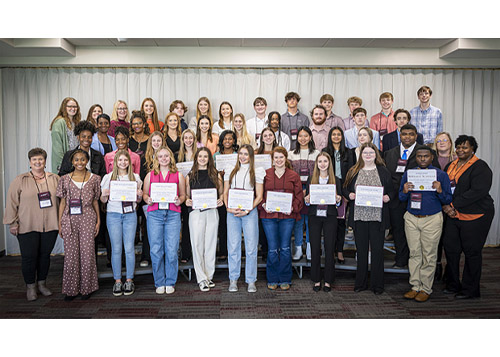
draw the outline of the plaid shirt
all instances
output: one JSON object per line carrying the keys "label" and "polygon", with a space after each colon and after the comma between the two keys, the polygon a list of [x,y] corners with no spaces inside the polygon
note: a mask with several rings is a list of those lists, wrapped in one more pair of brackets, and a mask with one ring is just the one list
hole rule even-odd
{"label": "plaid shirt", "polygon": [[443,131],[443,126],[442,113],[440,109],[435,107],[431,106],[425,110],[423,110],[418,106],[410,110],[411,119],[411,123],[417,128],[417,132],[423,134],[424,144],[433,143],[434,140],[438,133]]}

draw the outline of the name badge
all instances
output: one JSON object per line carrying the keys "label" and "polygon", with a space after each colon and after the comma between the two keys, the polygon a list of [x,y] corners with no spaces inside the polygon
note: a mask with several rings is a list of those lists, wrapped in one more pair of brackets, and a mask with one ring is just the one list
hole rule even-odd
{"label": "name badge", "polygon": [[422,194],[420,193],[411,193],[411,201],[410,208],[413,209],[420,210],[421,208],[422,198]]}
{"label": "name badge", "polygon": [[291,138],[291,139],[295,141],[296,139],[297,141],[298,129],[292,129],[290,130]]}
{"label": "name badge", "polygon": [[302,168],[299,170],[300,174],[300,178],[302,182],[302,183],[306,183],[308,179],[309,175],[309,170],[305,168]]}
{"label": "name badge", "polygon": [[388,130],[386,129],[381,129],[379,132],[379,133],[381,139],[386,133],[387,135]]}
{"label": "name badge", "polygon": [[133,203],[134,202],[122,202],[122,210],[124,214],[126,214],[134,212]]}
{"label": "name badge", "polygon": [[407,165],[408,160],[399,159],[397,163],[396,173],[404,173]]}
{"label": "name badge", "polygon": [[450,180],[451,191],[453,195],[456,187],[456,181],[454,180]]}
{"label": "name badge", "polygon": [[82,204],[80,199],[70,199],[69,204],[70,211],[70,215],[81,215],[82,213]]}
{"label": "name badge", "polygon": [[45,208],[52,207],[50,192],[41,192],[43,193],[38,193],[39,206],[41,209]]}
{"label": "name badge", "polygon": [[326,205],[318,205],[317,207],[317,211],[316,216],[319,217],[327,217],[327,212],[328,206]]}

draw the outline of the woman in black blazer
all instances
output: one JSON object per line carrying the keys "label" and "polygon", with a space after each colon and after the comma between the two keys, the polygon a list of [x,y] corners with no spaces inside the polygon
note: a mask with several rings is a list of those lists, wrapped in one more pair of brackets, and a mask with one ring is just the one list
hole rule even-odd
{"label": "woman in black blazer", "polygon": [[[449,164],[445,169],[450,178],[453,195],[453,200],[451,204],[443,207],[444,212],[448,215],[445,228],[444,247],[447,263],[447,279],[445,293],[454,294],[456,299],[466,299],[480,297],[480,281],[482,265],[482,249],[486,241],[494,215],[494,203],[489,193],[492,183],[492,171],[486,163],[475,155],[478,145],[474,136],[460,135],[455,142],[456,153],[458,158]],[[459,277],[459,268],[460,258],[462,251],[465,256],[465,264],[461,283]]]}
{"label": "woman in black blazer", "polygon": [[[360,146],[360,156],[356,164],[348,172],[344,185],[343,194],[349,201],[349,223],[354,229],[357,252],[357,267],[354,291],[359,292],[367,289],[368,263],[368,252],[371,247],[371,283],[370,289],[377,295],[382,294],[384,290],[384,259],[383,254],[384,234],[390,223],[388,202],[395,197],[395,193],[390,173],[386,167],[375,144],[367,143]],[[355,205],[356,193],[356,184],[362,185],[383,187],[383,208],[358,206]]]}

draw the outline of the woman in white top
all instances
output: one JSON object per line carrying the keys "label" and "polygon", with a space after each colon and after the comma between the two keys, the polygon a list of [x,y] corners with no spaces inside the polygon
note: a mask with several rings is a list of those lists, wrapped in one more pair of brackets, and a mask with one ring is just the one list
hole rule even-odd
{"label": "woman in white top", "polygon": [[247,130],[245,118],[243,114],[239,113],[234,116],[233,123],[234,131],[237,137],[237,143],[240,147],[245,144],[251,145],[255,149],[256,147],[255,140],[253,136],[249,134],[248,130]]}
{"label": "woman in white top", "polygon": [[206,97],[202,97],[198,99],[196,115],[189,120],[188,126],[192,131],[196,133],[198,121],[201,116],[205,115],[209,117],[212,125],[213,120],[212,119],[212,111],[210,102],[208,98]]}
{"label": "woman in white top", "polygon": [[[137,204],[142,198],[142,182],[138,174],[133,173],[130,156],[127,150],[119,150],[115,156],[113,166],[113,170],[102,178],[101,185],[101,202],[107,203],[107,210],[106,222],[111,243],[112,253],[111,262],[115,283],[113,287],[113,296],[129,295],[133,294],[135,290],[133,281],[135,266],[135,236],[137,221],[137,216],[136,212]],[[112,181],[135,181],[137,184],[137,193],[134,201],[123,201],[109,200],[110,196],[110,190]],[[122,245],[125,249],[126,267],[126,281],[124,285],[122,283]]]}
{"label": "woman in white top", "polygon": [[223,101],[220,105],[219,110],[219,120],[213,124],[212,133],[219,135],[225,130],[233,130],[233,109],[231,104],[227,101]]}
{"label": "woman in white top", "polygon": [[[224,179],[224,199],[227,209],[227,236],[229,275],[230,282],[229,291],[234,292],[238,291],[237,281],[240,275],[241,267],[241,236],[243,231],[245,243],[245,253],[246,257],[245,274],[245,280],[248,285],[247,292],[256,292],[255,282],[257,279],[257,254],[259,237],[257,205],[262,201],[263,193],[263,184],[265,173],[264,168],[254,168],[254,151],[251,145],[245,144],[238,150],[238,160],[233,170],[227,170]],[[252,192],[253,200],[250,207],[246,208],[239,204],[234,204],[229,199],[233,199],[233,195],[238,194],[238,190],[243,190]]]}
{"label": "woman in white top", "polygon": [[291,150],[290,146],[291,144],[289,136],[285,133],[281,131],[281,116],[278,112],[274,111],[270,113],[269,114],[269,127],[274,131],[276,139],[277,145],[280,146],[284,147],[287,151]]}

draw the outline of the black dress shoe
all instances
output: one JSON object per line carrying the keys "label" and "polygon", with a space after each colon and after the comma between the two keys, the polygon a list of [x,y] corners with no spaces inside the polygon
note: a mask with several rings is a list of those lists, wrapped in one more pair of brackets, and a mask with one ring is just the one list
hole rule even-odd
{"label": "black dress shoe", "polygon": [[263,254],[262,256],[262,260],[265,264],[267,261],[267,254]]}
{"label": "black dress shoe", "polygon": [[222,263],[226,261],[227,260],[227,256],[219,256],[218,258],[217,256],[217,261],[218,263]]}
{"label": "black dress shoe", "polygon": [[71,296],[65,295],[64,300],[64,301],[68,302],[72,301],[77,297],[75,296]]}
{"label": "black dress shoe", "polygon": [[338,265],[339,264],[345,264],[345,259],[341,259],[337,258]]}
{"label": "black dress shoe", "polygon": [[323,288],[323,291],[326,292],[330,292],[331,290],[331,286],[326,286],[326,284]]}
{"label": "black dress shoe", "polygon": [[464,299],[472,299],[473,297],[469,295],[463,294],[465,293],[460,292],[455,295],[455,299],[463,300]]}
{"label": "black dress shoe", "polygon": [[367,289],[368,288],[363,288],[355,287],[354,290],[354,292],[358,293]]}
{"label": "black dress shoe", "polygon": [[319,285],[314,285],[313,287],[313,291],[315,292],[319,292],[321,289],[321,284]]}
{"label": "black dress shoe", "polygon": [[444,294],[449,295],[456,294],[459,292],[451,289],[445,288],[443,291]]}
{"label": "black dress shoe", "polygon": [[443,271],[442,264],[437,264],[436,267],[435,275],[435,279],[436,281],[440,281],[442,279],[442,275]]}
{"label": "black dress shoe", "polygon": [[91,294],[86,294],[88,295],[83,295],[81,296],[81,300],[89,300],[91,296]]}
{"label": "black dress shoe", "polygon": [[374,290],[374,294],[376,295],[380,295],[383,294],[384,290]]}

